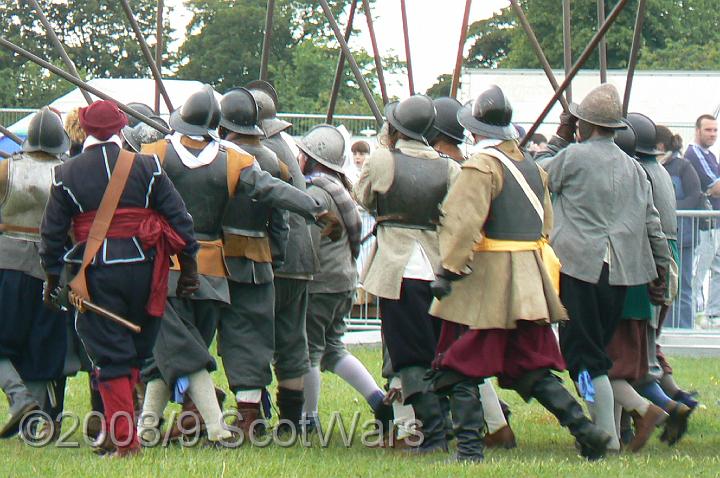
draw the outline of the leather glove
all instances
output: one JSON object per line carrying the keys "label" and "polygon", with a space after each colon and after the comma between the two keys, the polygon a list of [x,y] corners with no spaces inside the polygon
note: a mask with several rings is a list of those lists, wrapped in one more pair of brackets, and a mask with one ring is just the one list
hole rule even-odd
{"label": "leather glove", "polygon": [[197,263],[195,257],[191,256],[184,252],[182,252],[177,255],[181,271],[177,284],[176,293],[177,298],[186,298],[190,296],[199,289],[199,279],[197,269]]}
{"label": "leather glove", "polygon": [[65,311],[68,309],[69,303],[67,296],[67,292],[60,284],[60,275],[48,274],[46,280],[43,285],[43,301],[46,306],[56,311]]}
{"label": "leather glove", "polygon": [[577,124],[578,118],[568,112],[563,112],[560,116],[560,124],[556,132],[556,135],[561,138],[568,142],[575,142],[575,133],[577,128]]}
{"label": "leather glove", "polygon": [[658,278],[648,284],[648,291],[650,298],[650,302],[654,305],[664,305],[667,291],[666,269],[661,267],[657,267],[658,274]]}
{"label": "leather glove", "polygon": [[431,284],[431,291],[434,297],[439,300],[449,295],[452,289],[452,282],[464,277],[444,269],[438,274],[436,274],[436,279]]}
{"label": "leather glove", "polygon": [[322,228],[321,233],[321,237],[328,237],[332,242],[339,240],[343,231],[343,225],[340,219],[331,211],[326,211],[317,215],[316,223]]}

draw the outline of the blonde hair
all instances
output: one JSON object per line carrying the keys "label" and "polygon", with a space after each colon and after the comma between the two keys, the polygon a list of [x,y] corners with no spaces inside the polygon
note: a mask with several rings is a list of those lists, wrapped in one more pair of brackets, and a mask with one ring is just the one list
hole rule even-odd
{"label": "blonde hair", "polygon": [[68,113],[65,120],[64,126],[67,133],[71,141],[75,144],[83,144],[87,136],[86,132],[82,128],[80,124],[79,117],[79,108],[75,108]]}

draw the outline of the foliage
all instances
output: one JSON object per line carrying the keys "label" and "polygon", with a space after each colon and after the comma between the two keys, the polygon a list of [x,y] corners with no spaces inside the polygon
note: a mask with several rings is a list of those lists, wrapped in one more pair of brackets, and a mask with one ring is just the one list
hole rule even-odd
{"label": "foliage", "polygon": [[[69,56],[86,77],[140,77],[149,75],[149,69],[119,1],[79,0],[40,2],[54,30],[64,45]],[[0,88],[0,105],[15,106],[38,106],[72,89],[72,85],[56,78],[50,78],[37,67],[22,59],[13,57],[5,52],[0,52],[0,85],[6,82],[14,82],[19,88]],[[46,36],[45,30],[28,1],[14,1],[0,2],[0,18],[2,22],[4,37],[65,69],[64,64],[54,61],[60,57]],[[131,6],[143,34],[152,48],[155,43],[155,18],[157,4],[155,0],[134,0]],[[164,45],[165,52],[172,30],[165,12]]]}
{"label": "foliage", "polygon": [[[197,79],[211,84],[222,92],[232,87],[243,85],[259,76],[267,0],[237,0],[233,1],[203,0],[187,4],[194,15],[187,29],[187,37],[178,54],[178,78]],[[322,111],[326,109],[340,50],[328,23],[316,1],[280,0],[276,2],[268,70],[268,78],[280,92],[281,110],[286,111]],[[336,111],[340,113],[368,113],[368,106],[346,61]],[[376,82],[372,57],[362,50],[354,50],[353,54],[370,86],[375,89]],[[338,0],[330,3],[335,16],[341,26],[346,20],[349,0]],[[385,58],[386,67],[395,68],[399,63],[395,57]],[[355,17],[363,19],[359,11]]]}
{"label": "foliage", "polygon": [[[716,0],[647,0],[647,10],[644,22],[638,68],[664,70],[720,70],[720,56],[716,47],[720,39],[720,9]],[[509,5],[492,18],[474,22],[469,28],[468,40],[471,46],[464,65],[471,67],[490,68],[540,68],[539,62],[524,31],[519,24],[513,9]],[[519,0],[552,68],[563,69],[562,1],[558,0]],[[636,0],[628,3],[606,35],[608,69],[627,69],[634,28],[637,5]],[[597,30],[597,0],[574,0],[571,4],[572,57],[577,59]],[[599,58],[595,52],[584,67],[598,69]],[[606,16],[615,7],[617,0],[605,0]]]}

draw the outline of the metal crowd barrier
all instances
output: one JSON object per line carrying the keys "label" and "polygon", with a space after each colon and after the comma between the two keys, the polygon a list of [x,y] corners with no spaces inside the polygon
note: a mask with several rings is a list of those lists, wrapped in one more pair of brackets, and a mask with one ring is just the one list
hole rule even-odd
{"label": "metal crowd barrier", "polygon": [[682,210],[678,213],[678,248],[679,256],[678,267],[679,273],[678,292],[665,321],[664,327],[697,331],[704,330],[720,331],[720,211],[698,210],[700,211]]}

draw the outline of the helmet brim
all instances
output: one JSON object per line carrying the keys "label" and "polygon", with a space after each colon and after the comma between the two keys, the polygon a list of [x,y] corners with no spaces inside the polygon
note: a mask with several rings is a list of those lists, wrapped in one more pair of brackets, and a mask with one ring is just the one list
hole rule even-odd
{"label": "helmet brim", "polygon": [[[385,115],[388,122],[390,124],[397,130],[408,137],[415,140],[423,142],[427,141],[425,134],[427,134],[427,130],[421,134],[412,131],[404,127],[398,120],[395,115],[395,110],[399,103],[397,102],[387,104],[385,111]],[[433,125],[431,123],[430,127]]]}
{"label": "helmet brim", "polygon": [[472,133],[495,139],[511,140],[518,139],[519,135],[512,123],[505,126],[493,125],[482,122],[475,118],[472,114],[472,103],[468,103],[458,110],[457,117],[459,123],[466,129]]}
{"label": "helmet brim", "polygon": [[576,117],[584,121],[593,125],[613,129],[626,129],[627,125],[622,120],[615,122],[605,122],[591,119],[586,116],[579,113],[579,104],[575,103],[571,103],[569,106],[569,112]]}
{"label": "helmet brim", "polygon": [[185,135],[192,136],[209,136],[213,130],[197,125],[190,124],[184,121],[181,116],[181,108],[174,110],[169,119],[169,124],[172,130]]}
{"label": "helmet brim", "polygon": [[29,139],[25,139],[21,146],[21,150],[28,153],[35,152],[45,152],[49,154],[55,155],[59,155],[69,151],[71,144],[72,144],[70,138],[65,131],[62,143],[58,146],[54,147],[44,147],[41,145],[32,145],[29,143]]}
{"label": "helmet brim", "polygon": [[139,153],[141,146],[137,140],[134,136],[134,127],[126,126],[121,130],[121,134],[123,138],[134,151]]}
{"label": "helmet brim", "polygon": [[265,119],[261,121],[261,126],[265,133],[268,138],[273,136],[293,126],[292,123],[283,120],[276,117],[272,118]]}
{"label": "helmet brim", "polygon": [[265,136],[265,132],[257,125],[250,125],[248,126],[238,125],[224,118],[222,118],[220,122],[220,126],[230,131],[240,134],[251,136]]}
{"label": "helmet brim", "polygon": [[304,142],[303,138],[301,138],[296,141],[296,144],[300,150],[301,150],[307,155],[319,163],[323,165],[336,172],[340,173],[345,174],[342,165],[337,165],[330,162],[326,160],[311,152],[310,150]]}

